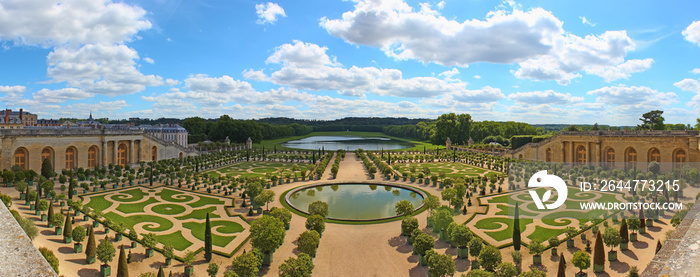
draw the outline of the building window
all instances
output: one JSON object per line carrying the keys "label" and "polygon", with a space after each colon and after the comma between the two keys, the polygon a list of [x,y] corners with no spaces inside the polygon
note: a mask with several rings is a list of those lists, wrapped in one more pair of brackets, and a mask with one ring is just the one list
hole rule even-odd
{"label": "building window", "polygon": [[576,162],[579,163],[586,163],[586,150],[584,146],[580,146],[577,148],[576,155]]}
{"label": "building window", "polygon": [[615,153],[614,149],[610,148],[606,151],[606,162],[610,168],[614,167],[615,159]]}
{"label": "building window", "polygon": [[127,148],[125,144],[120,144],[118,147],[117,164],[122,166],[126,166],[126,162]]}
{"label": "building window", "polygon": [[157,157],[157,150],[156,146],[153,146],[152,149],[152,161],[156,161]]}
{"label": "building window", "polygon": [[546,156],[545,158],[546,162],[551,162],[552,160],[552,150],[549,148],[547,148],[546,152]]}
{"label": "building window", "polygon": [[686,154],[684,150],[677,150],[673,158],[674,163],[674,167],[681,168],[686,161]]}
{"label": "building window", "polygon": [[625,156],[625,165],[626,169],[628,169],[633,168],[637,161],[637,155],[636,150],[635,150],[632,148],[628,148],[627,152]]}
{"label": "building window", "polygon": [[88,149],[88,160],[87,158],[89,168],[95,168],[97,164],[97,147],[95,146],[93,146]]}
{"label": "building window", "polygon": [[15,151],[14,158],[14,165],[16,165],[22,168],[22,170],[27,170],[28,166],[27,162],[27,158],[28,154],[26,149],[24,148],[19,148]]}
{"label": "building window", "polygon": [[655,162],[659,163],[661,162],[661,158],[660,152],[658,149],[654,148],[652,148],[649,153],[649,162]]}
{"label": "building window", "polygon": [[71,147],[66,150],[65,160],[66,158],[65,167],[67,169],[72,169],[76,168],[76,161],[75,156],[76,158],[76,153],[75,149]]}
{"label": "building window", "polygon": [[45,148],[42,150],[41,157],[42,164],[44,160],[48,159],[51,162],[52,168],[53,166],[52,151],[48,148]]}

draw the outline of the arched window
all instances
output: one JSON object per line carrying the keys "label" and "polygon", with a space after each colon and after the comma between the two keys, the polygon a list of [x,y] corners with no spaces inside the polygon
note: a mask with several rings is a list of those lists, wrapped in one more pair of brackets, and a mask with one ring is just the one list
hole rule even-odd
{"label": "arched window", "polygon": [[87,158],[89,168],[95,168],[97,165],[97,150],[98,150],[96,146],[91,146],[88,150],[88,160]]}
{"label": "arched window", "polygon": [[545,161],[547,162],[551,162],[552,160],[552,150],[549,148],[547,148],[545,157]]}
{"label": "arched window", "polygon": [[121,144],[118,146],[117,159],[117,164],[119,165],[126,166],[126,162],[127,158],[126,159],[127,153],[127,148],[125,144]]}
{"label": "arched window", "polygon": [[673,159],[674,165],[674,167],[681,168],[686,161],[686,152],[683,150],[677,150],[674,155]]}
{"label": "arched window", "polygon": [[53,151],[54,150],[49,147],[45,147],[42,151],[41,156],[41,162],[43,163],[44,160],[48,159],[51,164],[53,170],[54,165],[53,152]]}
{"label": "arched window", "polygon": [[606,162],[610,168],[614,167],[615,159],[615,153],[614,149],[610,148],[606,151]]}
{"label": "arched window", "polygon": [[577,148],[576,155],[576,162],[579,163],[586,163],[586,150],[584,146],[580,146]]}
{"label": "arched window", "polygon": [[659,163],[661,162],[661,157],[659,149],[653,148],[649,150],[649,155],[648,159],[650,163],[651,162],[653,161]]}
{"label": "arched window", "polygon": [[20,167],[24,170],[28,170],[28,163],[27,159],[28,155],[28,152],[26,148],[19,148],[15,151],[14,156],[14,165],[16,165]]}
{"label": "arched window", "polygon": [[156,161],[157,157],[157,148],[158,147],[154,146],[152,148],[152,154],[151,152],[152,160],[152,161]]}
{"label": "arched window", "polygon": [[76,148],[71,147],[66,150],[65,157],[65,168],[68,169],[74,169],[76,168],[77,160],[76,162],[77,150],[74,149]]}
{"label": "arched window", "polygon": [[633,167],[637,161],[637,152],[633,148],[629,148],[626,150],[625,159],[625,165],[626,169],[629,169]]}

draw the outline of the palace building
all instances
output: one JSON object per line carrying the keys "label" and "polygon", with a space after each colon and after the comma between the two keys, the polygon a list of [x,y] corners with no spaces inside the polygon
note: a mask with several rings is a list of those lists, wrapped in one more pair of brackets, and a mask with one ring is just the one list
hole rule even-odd
{"label": "palace building", "polygon": [[677,168],[687,164],[700,162],[700,131],[588,131],[584,132],[561,132],[557,135],[540,142],[527,144],[506,154],[511,158],[537,161],[604,166],[611,168],[635,168],[646,169],[649,162],[654,161],[660,163],[663,169]]}

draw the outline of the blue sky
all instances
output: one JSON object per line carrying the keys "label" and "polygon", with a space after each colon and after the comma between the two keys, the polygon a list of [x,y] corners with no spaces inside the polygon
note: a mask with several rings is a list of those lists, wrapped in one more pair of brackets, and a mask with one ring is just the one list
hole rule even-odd
{"label": "blue sky", "polygon": [[135,117],[218,117],[225,113],[234,118],[289,117],[312,119],[332,119],[350,116],[397,116],[415,118],[433,118],[447,112],[468,113],[476,120],[510,120],[538,123],[636,125],[641,114],[654,109],[663,110],[668,123],[693,123],[700,115],[700,9],[695,1],[678,1],[670,4],[659,1],[512,1],[451,0],[437,1],[367,0],[344,1],[318,0],[265,2],[259,1],[210,1],[0,0],[0,104],[12,109],[22,108],[46,118],[85,117],[91,110],[96,117],[122,118]]}

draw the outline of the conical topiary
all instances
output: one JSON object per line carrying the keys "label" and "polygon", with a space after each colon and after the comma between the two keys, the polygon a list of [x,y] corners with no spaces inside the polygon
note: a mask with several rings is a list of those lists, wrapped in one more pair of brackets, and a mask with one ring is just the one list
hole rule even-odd
{"label": "conical topiary", "polygon": [[565,273],[566,269],[565,261],[564,259],[563,252],[560,256],[558,268],[557,275],[557,277],[566,277]]}
{"label": "conical topiary", "polygon": [[605,254],[602,236],[600,230],[597,234],[594,249],[594,265],[596,265],[600,267],[604,267],[605,263]]}
{"label": "conical topiary", "polygon": [[94,235],[94,230],[92,226],[89,226],[88,233],[89,233],[88,237],[88,241],[86,247],[85,253],[86,255],[86,259],[89,260],[96,257],[96,241]]}
{"label": "conical topiary", "polygon": [[72,221],[69,215],[67,212],[63,230],[64,242],[70,242],[70,240],[68,239],[72,238]]}
{"label": "conical topiary", "polygon": [[515,251],[519,251],[521,247],[521,236],[520,227],[519,212],[519,208],[518,203],[516,203],[515,208],[514,222],[513,229],[513,236],[512,234],[513,240],[513,246]]}
{"label": "conical topiary", "polygon": [[205,236],[204,234],[205,242],[204,250],[205,252],[204,257],[207,262],[211,261],[212,255],[212,237],[210,219],[209,214],[208,212],[206,217],[205,232]]}
{"label": "conical topiary", "polygon": [[129,277],[128,266],[125,253],[124,248],[123,244],[120,248],[119,261],[118,259],[117,277]]}
{"label": "conical topiary", "polygon": [[157,277],[165,277],[164,270],[163,272],[162,266],[158,268],[160,269],[159,270],[157,274]]}

